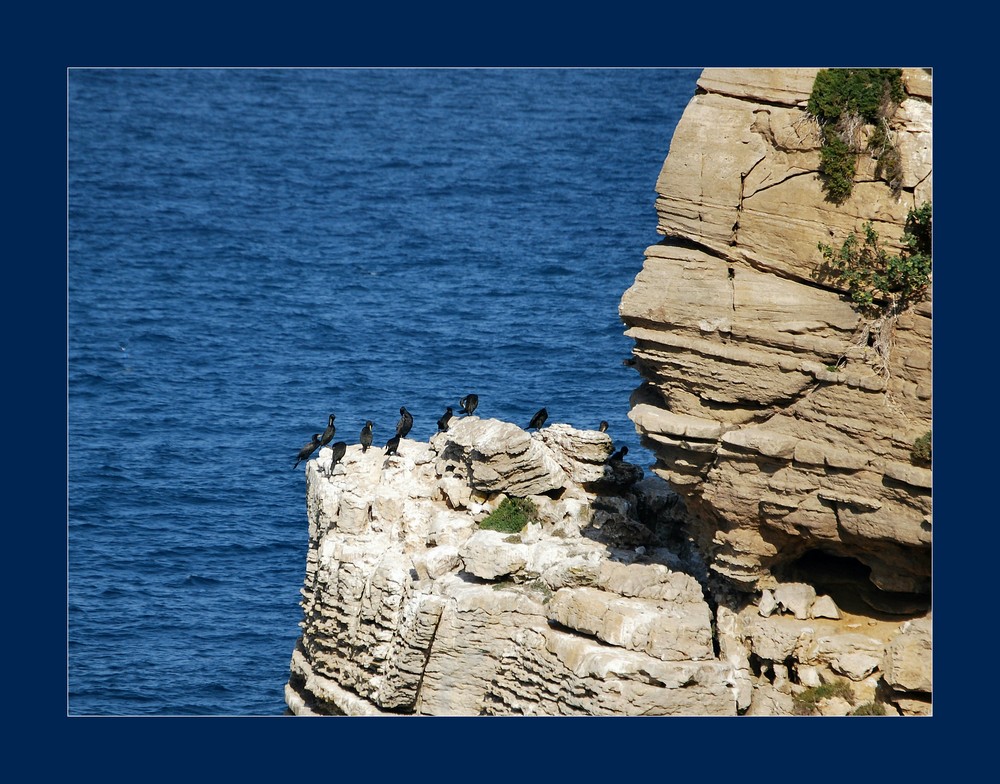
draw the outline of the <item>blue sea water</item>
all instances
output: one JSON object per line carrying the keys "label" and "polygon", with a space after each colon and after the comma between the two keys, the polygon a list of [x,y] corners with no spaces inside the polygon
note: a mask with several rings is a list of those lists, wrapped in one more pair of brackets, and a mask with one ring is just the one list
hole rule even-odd
{"label": "blue sea water", "polygon": [[478,415],[526,424],[538,407],[547,406],[550,421],[594,428],[605,418],[616,446],[629,446],[629,459],[647,469],[651,462],[626,414],[639,376],[621,363],[632,347],[617,314],[619,300],[641,268],[644,247],[657,241],[654,186],[678,119],[695,91],[696,69],[72,69],[68,76],[68,714],[72,716],[279,716],[299,621],[307,542],[304,469],[291,470],[298,450],[336,412],[337,438],[355,444],[365,419],[374,420],[376,445],[386,443],[403,404],[415,415],[411,438],[427,440],[444,410],[470,391],[480,396]]}

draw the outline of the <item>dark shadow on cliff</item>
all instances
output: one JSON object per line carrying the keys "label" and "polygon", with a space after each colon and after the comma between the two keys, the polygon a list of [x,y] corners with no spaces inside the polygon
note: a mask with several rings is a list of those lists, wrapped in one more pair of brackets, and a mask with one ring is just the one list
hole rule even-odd
{"label": "dark shadow on cliff", "polygon": [[803,582],[813,586],[819,594],[829,595],[840,609],[851,614],[884,621],[906,620],[926,615],[932,605],[930,594],[896,592],[881,590],[870,581],[871,569],[855,558],[835,555],[818,549],[808,551],[791,563],[774,570],[775,577],[782,582]]}
{"label": "dark shadow on cliff", "polygon": [[688,512],[682,499],[662,478],[655,476],[643,478],[643,469],[623,461],[617,468],[618,476],[628,477],[628,481],[600,486],[594,485],[587,487],[598,494],[592,504],[592,514],[589,523],[580,531],[581,535],[605,546],[610,560],[627,564],[658,564],[693,577],[706,589],[708,584],[708,570],[687,529]]}

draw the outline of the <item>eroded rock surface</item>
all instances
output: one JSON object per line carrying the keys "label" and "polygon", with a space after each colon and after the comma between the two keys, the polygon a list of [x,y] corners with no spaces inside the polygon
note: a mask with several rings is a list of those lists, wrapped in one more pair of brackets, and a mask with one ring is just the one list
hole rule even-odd
{"label": "eroded rock surface", "polygon": [[[286,701],[296,714],[368,714],[473,715],[488,714],[735,715],[734,667],[713,651],[713,612],[696,577],[684,571],[681,557],[655,547],[653,527],[670,519],[671,506],[661,486],[644,492],[638,466],[607,464],[612,448],[608,435],[557,424],[533,434],[499,420],[465,417],[426,444],[403,439],[396,456],[352,446],[331,473],[327,448],[306,466],[310,546],[303,600],[303,633],[293,657]],[[515,534],[483,529],[478,524],[507,496],[528,497],[537,505],[539,519]],[[661,514],[640,519],[637,508],[657,509]]]}
{"label": "eroded rock surface", "polygon": [[[928,707],[930,669],[921,666],[931,629],[914,623],[876,622],[840,611],[834,599],[803,582],[778,583],[761,594],[718,602],[708,591],[708,570],[698,550],[682,535],[690,520],[681,500],[660,477],[639,478],[643,471],[635,465],[606,466],[607,476],[597,477],[597,455],[611,452],[606,435],[554,425],[555,432],[514,433],[507,457],[494,436],[505,423],[467,416],[426,444],[403,439],[397,456],[353,446],[331,472],[329,449],[324,448],[306,467],[310,543],[302,599],[302,633],[292,657],[285,702],[295,715],[769,715],[795,712],[795,697],[811,685],[849,679],[859,701],[873,698],[884,675],[888,691],[918,712]],[[484,529],[479,524],[516,488],[529,487],[555,463],[561,467],[562,486],[532,496],[539,518],[515,533]],[[489,493],[470,486],[491,475]],[[822,703],[827,713],[843,705]],[[491,447],[476,449],[480,436]]]}
{"label": "eroded rock surface", "polygon": [[658,230],[666,240],[647,249],[644,267],[619,304],[643,383],[633,396],[631,417],[658,461],[652,469],[682,495],[695,520],[693,529],[716,574],[742,591],[767,589],[802,557],[816,552],[860,562],[876,590],[928,597],[931,574],[931,471],[910,461],[914,441],[931,429],[931,296],[898,318],[887,370],[866,341],[861,317],[830,281],[818,282],[819,241],[836,247],[870,220],[891,252],[898,252],[907,211],[932,199],[930,74],[922,69],[903,69],[908,96],[889,121],[901,154],[901,188],[896,192],[874,176],[874,162],[862,155],[853,194],[843,205],[827,201],[821,184],[819,127],[805,110],[817,69],[706,69],[676,130],[657,184]]}

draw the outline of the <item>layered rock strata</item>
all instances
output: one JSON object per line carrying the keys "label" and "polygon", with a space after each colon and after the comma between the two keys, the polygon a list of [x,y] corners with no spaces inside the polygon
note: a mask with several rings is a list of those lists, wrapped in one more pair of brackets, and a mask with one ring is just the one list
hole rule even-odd
{"label": "layered rock strata", "polygon": [[[734,714],[733,667],[714,656],[711,612],[697,579],[664,563],[679,563],[675,555],[651,561],[642,542],[652,550],[652,531],[637,518],[634,508],[663,502],[642,494],[639,467],[607,461],[614,449],[607,434],[555,424],[534,434],[499,420],[465,417],[426,443],[403,439],[396,456],[352,446],[330,475],[328,449],[306,466],[310,544],[303,600],[303,635],[293,657],[286,701],[295,713],[465,715],[498,714]],[[478,524],[508,496],[532,499],[539,518],[518,534],[482,529]]]}
{"label": "layered rock strata", "polygon": [[[510,423],[465,416],[426,443],[403,439],[396,455],[352,445],[331,472],[329,448],[306,464],[309,540],[300,637],[292,657],[285,701],[294,715],[708,715],[794,713],[794,694],[828,679],[851,680],[859,704],[885,689],[883,674],[893,673],[905,695],[916,694],[930,677],[913,651],[920,647],[897,623],[877,623],[842,613],[830,598],[793,583],[773,592],[772,601],[735,609],[717,604],[706,591],[708,572],[696,548],[678,536],[687,513],[664,481],[627,462],[607,461],[614,448],[607,434],[555,424],[531,434]],[[518,533],[504,533],[479,526],[508,496],[531,498],[538,518]],[[848,712],[836,703],[824,710]]]}
{"label": "layered rock strata", "polygon": [[931,295],[897,319],[887,366],[871,344],[865,321],[830,280],[819,281],[820,242],[837,247],[870,220],[891,253],[899,251],[907,211],[931,200],[931,77],[924,69],[903,69],[907,97],[889,121],[903,165],[898,190],[875,178],[875,161],[861,155],[853,194],[841,205],[827,200],[820,175],[820,128],[805,109],[817,69],[706,69],[677,127],[657,183],[658,230],[666,239],[646,250],[644,266],[619,305],[643,383],[634,395],[630,416],[657,460],[652,470],[681,494],[692,516],[692,529],[715,573],[731,585],[758,596],[777,579],[791,579],[803,561],[851,562],[871,585],[867,597],[882,605],[907,594],[929,598],[931,577],[931,470],[910,461],[914,441],[931,429]]}

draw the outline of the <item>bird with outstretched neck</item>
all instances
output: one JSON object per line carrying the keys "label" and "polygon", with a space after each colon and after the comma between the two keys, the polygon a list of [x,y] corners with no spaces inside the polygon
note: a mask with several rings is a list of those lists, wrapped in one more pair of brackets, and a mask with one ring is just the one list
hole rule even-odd
{"label": "bird with outstretched neck", "polygon": [[373,424],[371,420],[367,420],[360,434],[359,440],[362,447],[362,452],[366,452],[371,445],[373,440]]}
{"label": "bird with outstretched neck", "polygon": [[472,415],[478,406],[479,400],[478,395],[470,393],[461,399],[459,413],[467,415]]}
{"label": "bird with outstretched neck", "polygon": [[320,439],[320,446],[327,446],[332,440],[336,431],[334,423],[335,418],[335,414],[331,413],[328,419],[328,424]]}
{"label": "bird with outstretched neck", "polygon": [[297,468],[298,464],[304,460],[307,460],[313,452],[321,446],[320,437],[321,439],[321,433],[314,433],[311,441],[302,447],[297,456],[297,459],[292,469]]}
{"label": "bird with outstretched neck", "polygon": [[543,408],[536,412],[529,422],[528,429],[532,429],[533,428],[537,430],[543,426],[548,417],[547,409],[543,407]]}
{"label": "bird with outstretched neck", "polygon": [[396,436],[403,438],[409,433],[413,425],[413,417],[407,410],[405,407],[400,407],[400,418],[397,423],[396,428]]}
{"label": "bird with outstretched neck", "polygon": [[453,416],[453,409],[449,405],[440,419],[438,420],[437,425],[439,432],[447,431],[448,429],[449,423]]}

